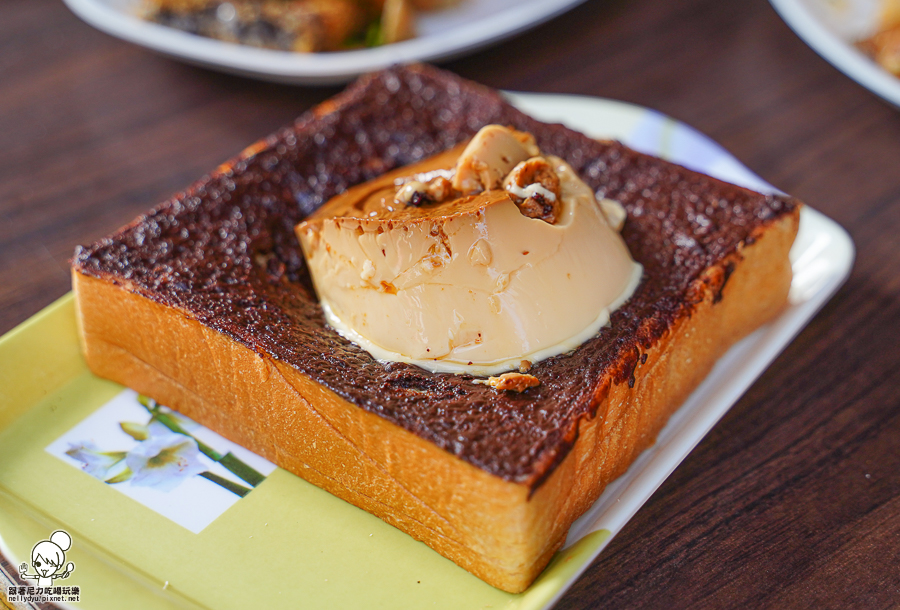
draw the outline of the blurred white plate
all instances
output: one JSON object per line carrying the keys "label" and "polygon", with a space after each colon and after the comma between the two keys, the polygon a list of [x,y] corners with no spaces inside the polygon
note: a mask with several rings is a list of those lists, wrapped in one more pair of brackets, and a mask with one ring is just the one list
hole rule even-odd
{"label": "blurred white plate", "polygon": [[794,32],[821,56],[852,79],[896,106],[900,107],[900,80],[855,47],[854,43],[875,33],[877,26],[878,0],[770,0],[771,4]]}
{"label": "blurred white plate", "polygon": [[347,82],[359,75],[398,63],[447,59],[469,53],[533,27],[579,4],[582,0],[463,0],[457,7],[422,15],[418,22],[419,36],[411,40],[375,48],[339,52],[306,54],[255,48],[201,37],[140,19],[136,15],[141,0],[63,0],[71,10],[89,24],[109,34],[186,62],[222,71],[283,83],[311,85]]}

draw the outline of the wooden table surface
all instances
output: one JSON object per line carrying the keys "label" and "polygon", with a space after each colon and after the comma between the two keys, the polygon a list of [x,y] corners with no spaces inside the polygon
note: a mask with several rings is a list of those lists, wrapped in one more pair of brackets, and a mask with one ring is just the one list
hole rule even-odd
{"label": "wooden table surface", "polygon": [[[798,40],[765,0],[590,0],[565,15],[499,45],[443,66],[465,77],[502,89],[602,96],[648,106],[690,124],[718,141],[767,181],[817,208],[847,228],[858,247],[856,265],[845,286],[662,486],[558,604],[558,608],[784,607],[876,608],[900,606],[900,140],[900,112],[838,72]],[[6,0],[0,19],[0,334],[9,330],[70,290],[68,260],[75,246],[100,238],[339,89],[283,86],[223,75],[177,63],[108,36],[82,23],[57,0]]]}

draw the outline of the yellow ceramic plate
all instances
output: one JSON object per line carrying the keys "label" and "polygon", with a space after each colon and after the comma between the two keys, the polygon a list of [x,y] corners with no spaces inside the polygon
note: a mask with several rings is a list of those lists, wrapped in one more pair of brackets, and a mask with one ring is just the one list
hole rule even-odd
{"label": "yellow ceramic plate", "polygon": [[[121,386],[92,376],[80,355],[71,294],[0,339],[0,550],[9,561],[5,571],[14,573],[17,563],[30,560],[33,546],[59,528],[68,531],[74,542],[65,559],[77,565],[73,573],[53,585],[79,586],[79,609],[198,607],[219,608],[474,608],[537,609],[551,606],[680,462],[832,294],[846,277],[853,259],[853,247],[844,230],[808,207],[802,214],[800,235],[792,253],[795,275],[789,307],[780,318],[735,346],[662,431],[655,446],[644,453],[571,528],[566,547],[524,594],[511,595],[491,587],[397,529],[278,468],[260,484],[196,534],[47,452],[47,447],[123,391]],[[611,137],[728,180],[765,190],[770,188],[706,137],[657,113],[616,102],[579,97],[515,95],[512,101],[539,119],[560,120],[591,135]]]}

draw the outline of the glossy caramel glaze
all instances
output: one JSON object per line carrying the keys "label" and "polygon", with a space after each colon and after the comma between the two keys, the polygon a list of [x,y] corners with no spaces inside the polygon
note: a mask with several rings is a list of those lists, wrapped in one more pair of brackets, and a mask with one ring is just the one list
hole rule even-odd
{"label": "glossy caramel glaze", "polygon": [[479,194],[460,197],[454,196],[445,201],[412,205],[396,202],[398,184],[411,179],[422,179],[423,174],[426,178],[438,170],[450,176],[464,146],[460,145],[420,162],[393,170],[373,180],[353,187],[331,199],[307,218],[307,223],[332,218],[350,218],[364,220],[384,220],[406,222],[460,215],[478,210],[496,201],[510,199],[506,191],[497,189]]}
{"label": "glossy caramel glaze", "polygon": [[[798,206],[791,198],[761,195],[630,150],[617,142],[597,142],[561,126],[539,123],[507,105],[497,93],[426,66],[391,69],[364,79],[255,147],[254,152],[229,163],[110,237],[76,251],[74,264],[79,272],[117,283],[157,302],[174,307],[256,351],[284,361],[361,408],[376,413],[491,474],[536,488],[565,456],[576,439],[578,419],[593,415],[604,382],[627,383],[645,350],[693,306],[690,286],[702,271],[753,239],[754,231]],[[542,151],[565,158],[599,195],[621,201],[629,215],[622,233],[635,259],[644,266],[644,280],[632,298],[612,315],[611,324],[573,353],[545,360],[529,370],[542,384],[521,393],[501,392],[459,376],[433,374],[408,364],[381,364],[324,325],[292,227],[330,198],[349,187],[455,146],[491,122],[533,133]]]}

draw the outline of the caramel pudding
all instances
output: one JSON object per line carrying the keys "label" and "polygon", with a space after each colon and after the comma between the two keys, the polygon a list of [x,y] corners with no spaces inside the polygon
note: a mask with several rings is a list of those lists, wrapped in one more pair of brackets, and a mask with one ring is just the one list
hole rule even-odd
{"label": "caramel pudding", "polygon": [[408,362],[431,371],[491,375],[530,364],[572,350],[598,332],[609,320],[609,313],[629,298],[641,279],[641,266],[634,262],[618,232],[625,216],[621,206],[608,199],[598,204],[593,193],[566,162],[555,156],[542,156],[531,135],[490,124],[466,144],[338,194],[296,228],[327,321],[333,328],[380,360]]}

